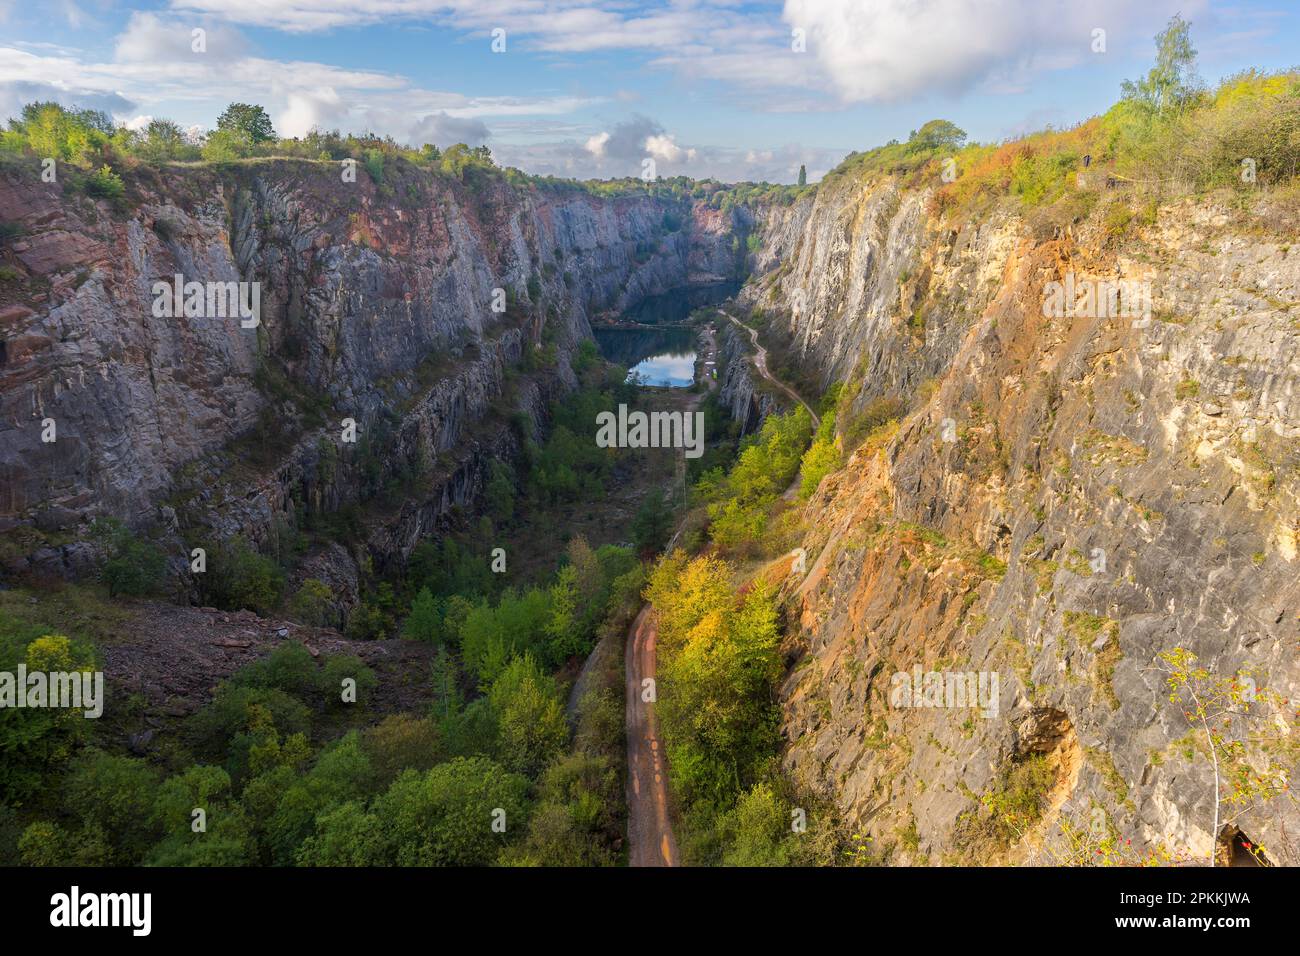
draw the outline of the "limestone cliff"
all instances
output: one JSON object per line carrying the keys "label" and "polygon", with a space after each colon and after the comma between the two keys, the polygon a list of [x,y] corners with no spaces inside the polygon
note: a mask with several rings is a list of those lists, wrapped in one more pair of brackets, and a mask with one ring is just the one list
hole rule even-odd
{"label": "limestone cliff", "polygon": [[[1064,822],[1103,830],[1136,849],[1162,845],[1206,858],[1213,841],[1213,779],[1205,746],[1169,698],[1157,654],[1186,647],[1216,676],[1249,669],[1255,681],[1294,703],[1300,683],[1300,500],[1300,258],[1266,197],[1243,210],[1211,200],[1160,205],[1141,221],[1104,214],[1110,204],[1135,200],[1106,190],[1093,214],[1061,225],[1034,221],[1008,209],[954,225],[931,213],[930,188],[842,180],[825,183],[812,198],[767,212],[744,304],[767,314],[772,336],[821,381],[849,383],[840,428],[892,395],[905,402],[899,423],[875,431],[820,488],[805,510],[808,574],[788,590],[792,622],[783,695],[786,768],[837,805],[885,861],[908,863],[1058,858]],[[890,706],[893,676],[921,670],[999,675],[998,713],[987,717],[975,708]],[[1299,863],[1297,803],[1286,793],[1242,814],[1233,824],[1280,862]],[[1122,280],[1118,315],[1045,314],[1051,286],[1073,274],[1074,281]],[[1035,756],[1044,811],[1020,832],[998,833],[980,799],[1013,791]],[[1297,748],[1274,707],[1256,730],[1273,736],[1270,781],[1294,774]]]}
{"label": "limestone cliff", "polygon": [[[378,183],[362,171],[350,181],[337,163],[258,161],[224,167],[141,167],[128,176],[126,201],[113,205],[41,181],[35,169],[0,174],[0,217],[18,237],[4,253],[7,272],[0,289],[0,524],[9,570],[85,571],[93,556],[84,534],[94,516],[117,515],[168,543],[179,567],[188,541],[241,534],[262,545],[282,526],[357,503],[367,503],[367,550],[378,563],[398,559],[452,507],[472,502],[489,458],[510,455],[521,433],[541,424],[547,399],[572,382],[567,359],[591,318],[735,267],[731,219],[682,201],[641,195],[605,199],[577,189],[546,189],[481,175],[467,182],[391,163]],[[158,317],[152,285],[180,274],[186,282],[254,281],[260,285],[260,325],[245,329],[237,318]],[[349,577],[328,554],[308,557],[322,574]],[[401,501],[386,509],[372,504],[396,482]],[[356,422],[357,443],[340,440],[347,418]],[[54,422],[55,441],[42,441],[45,422]]]}

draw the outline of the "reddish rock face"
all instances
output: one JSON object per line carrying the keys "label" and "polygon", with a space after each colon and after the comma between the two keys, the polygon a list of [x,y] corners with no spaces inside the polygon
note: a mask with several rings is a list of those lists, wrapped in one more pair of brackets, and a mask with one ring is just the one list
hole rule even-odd
{"label": "reddish rock face", "polygon": [[[1300,301],[1300,258],[1250,216],[1234,229],[1225,210],[1190,202],[1167,208],[1131,242],[1115,243],[1098,213],[1056,234],[1001,212],[956,228],[931,214],[927,193],[887,182],[836,184],[793,206],[771,209],[743,300],[769,315],[771,334],[825,383],[846,382],[840,430],[886,420],[821,487],[803,514],[809,573],[788,588],[794,620],[784,694],[785,765],[797,781],[833,800],[890,863],[1059,861],[1065,822],[1087,832],[1096,815],[1143,853],[1163,847],[1207,859],[1214,843],[1211,763],[1182,745],[1192,731],[1162,680],[1160,653],[1185,647],[1214,674],[1231,677],[1243,669],[1291,702],[1300,690],[1300,587],[1295,544],[1300,521],[1300,330],[1282,303]],[[890,679],[914,672],[998,674],[1003,698],[996,718],[962,708],[893,706]],[[1074,272],[1074,285],[1107,280],[1150,289],[1151,315],[1045,314],[1048,286]],[[980,798],[1005,793],[1036,766],[1042,813],[1022,835],[998,832]],[[1293,864],[1295,851],[1284,835],[1300,826],[1295,804],[1281,798],[1253,808],[1241,828]],[[1287,744],[1258,764],[1294,774],[1294,749]]]}

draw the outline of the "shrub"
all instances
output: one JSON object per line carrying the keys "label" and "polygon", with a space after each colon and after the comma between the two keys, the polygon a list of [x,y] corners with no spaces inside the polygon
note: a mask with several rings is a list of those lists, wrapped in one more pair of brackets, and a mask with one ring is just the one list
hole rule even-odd
{"label": "shrub", "polygon": [[254,710],[259,707],[266,713],[277,730],[289,734],[304,733],[310,728],[310,713],[303,703],[283,691],[274,688],[240,685],[228,682],[222,684],[209,704],[189,718],[187,729],[195,752],[202,756],[219,757],[227,753],[236,735],[247,729],[255,716]]}
{"label": "shrub", "polygon": [[105,558],[100,569],[100,576],[108,587],[110,598],[121,595],[142,596],[154,593],[161,587],[165,570],[165,559],[163,553],[153,545],[139,539],[117,518],[100,518],[92,524],[91,532],[104,550]]}
{"label": "shrub", "polygon": [[[382,797],[376,800],[373,812],[380,836],[379,854],[385,862],[401,866],[485,866],[494,863],[510,832],[528,825],[528,781],[484,757],[457,758],[423,773],[405,771]],[[490,826],[495,819],[506,824],[504,832]]]}
{"label": "shrub", "polygon": [[296,619],[305,624],[320,627],[332,626],[337,623],[337,612],[334,606],[334,595],[328,584],[316,578],[309,578],[304,580],[290,604],[290,611]]}
{"label": "shrub", "polygon": [[212,556],[205,582],[210,590],[213,603],[228,610],[248,609],[268,614],[279,602],[284,583],[283,573],[274,561],[258,553],[241,537],[236,537],[227,544],[220,546]]}
{"label": "shrub", "polygon": [[237,130],[218,129],[208,135],[201,149],[201,155],[204,161],[216,163],[229,162],[250,156],[253,150],[253,144],[245,134]]}
{"label": "shrub", "polygon": [[[0,707],[0,772],[0,802],[18,801],[35,791],[67,758],[75,744],[87,735],[89,723],[82,711],[58,708],[24,708]],[[93,649],[61,635],[41,634],[43,628],[26,625],[6,615],[0,615],[0,670],[13,673],[21,662],[31,671],[66,672],[95,670]]]}
{"label": "shrub", "polygon": [[113,200],[121,197],[124,193],[124,182],[112,169],[109,165],[105,164],[98,169],[93,171],[86,176],[83,182],[83,190],[88,196]]}

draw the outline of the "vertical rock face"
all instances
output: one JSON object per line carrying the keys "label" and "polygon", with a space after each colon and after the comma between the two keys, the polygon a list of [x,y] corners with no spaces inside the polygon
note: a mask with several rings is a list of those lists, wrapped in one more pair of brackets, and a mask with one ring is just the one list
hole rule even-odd
{"label": "vertical rock face", "polygon": [[[364,174],[347,183],[333,164],[268,161],[224,169],[140,170],[129,183],[128,204],[117,209],[13,171],[0,176],[0,220],[19,225],[12,275],[0,288],[0,526],[22,536],[15,565],[78,566],[89,556],[74,540],[97,514],[124,515],[136,526],[203,527],[223,538],[239,532],[259,542],[298,509],[330,509],[359,500],[396,477],[419,472],[420,485],[376,537],[381,559],[401,555],[449,507],[472,500],[487,456],[510,453],[515,437],[508,419],[519,411],[533,428],[551,395],[572,383],[567,357],[596,313],[617,311],[691,281],[692,275],[734,254],[727,223],[686,204],[646,197],[603,199],[586,194],[511,187],[498,177],[466,184],[403,167],[389,169],[381,187]],[[170,316],[157,306],[154,283],[181,281],[258,283],[261,323],[245,329],[237,317]],[[543,345],[547,361],[521,377],[510,370]],[[357,422],[358,445],[340,443],[344,418]],[[53,422],[55,441],[42,441],[46,424]]]}
{"label": "vertical rock face", "polygon": [[[911,406],[894,428],[877,432],[821,487],[806,509],[809,572],[793,591],[792,667],[783,687],[787,769],[837,804],[893,863],[1059,858],[1064,822],[1147,849],[1161,844],[1207,859],[1215,838],[1214,780],[1203,736],[1170,701],[1158,654],[1185,647],[1218,677],[1249,670],[1254,681],[1293,703],[1300,689],[1300,500],[1300,258],[1286,239],[1210,202],[1161,208],[1155,223],[1118,237],[1106,233],[1101,212],[1063,233],[1041,233],[1007,212],[953,230],[930,217],[923,193],[884,185],[834,184],[801,205],[769,213],[745,302],[773,316],[777,335],[824,381],[849,380],[847,419],[880,395],[907,396]],[[1220,812],[1278,861],[1300,862],[1288,834],[1300,826],[1297,804],[1288,793],[1252,809],[1225,806]],[[997,708],[927,705],[895,696],[933,673],[998,679]],[[1123,279],[1116,315],[1087,308],[1052,315],[1051,286],[1073,274],[1077,283]],[[1278,738],[1255,768],[1274,782],[1295,774],[1297,745],[1280,720],[1290,705],[1264,706],[1252,733]],[[1038,808],[1018,831],[991,820],[979,797],[1031,792]]]}
{"label": "vertical rock face", "polygon": [[781,410],[782,402],[770,393],[762,390],[757,385],[749,363],[750,342],[731,322],[722,322],[719,327],[718,376],[720,384],[719,398],[733,420],[741,423],[742,435],[747,435],[759,428],[766,417]]}

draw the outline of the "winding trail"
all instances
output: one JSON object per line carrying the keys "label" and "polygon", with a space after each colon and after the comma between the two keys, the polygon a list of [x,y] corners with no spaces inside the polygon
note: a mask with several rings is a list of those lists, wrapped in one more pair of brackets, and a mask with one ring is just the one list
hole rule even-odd
{"label": "winding trail", "polygon": [[767,365],[767,350],[759,344],[758,331],[742,323],[739,319],[722,309],[718,309],[718,314],[724,316],[741,329],[749,334],[750,341],[755,350],[755,366],[760,375],[775,386],[808,411],[812,420],[814,431],[820,426],[820,417],[810,404],[806,401],[792,388],[774,377],[770,372]]}
{"label": "winding trail", "polygon": [[[627,796],[628,813],[629,865],[641,867],[676,866],[679,860],[669,807],[666,756],[659,738],[654,699],[644,700],[655,696],[657,626],[652,606],[645,604],[628,630],[625,652],[625,709],[628,767]],[[790,387],[772,376],[767,367],[767,351],[759,344],[757,332],[720,308],[719,313],[747,332],[755,351],[755,366],[760,375],[809,411],[815,430],[820,424],[820,418],[814,409]],[[666,550],[672,551],[685,527],[684,520],[672,535]],[[707,356],[716,362],[716,339],[709,334]],[[785,496],[789,498],[799,489],[798,475]],[[711,377],[707,379],[710,392],[718,384]],[[789,555],[777,561],[791,561]]]}

